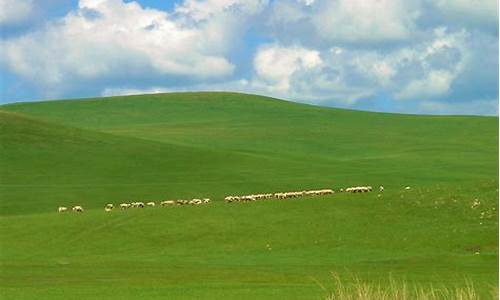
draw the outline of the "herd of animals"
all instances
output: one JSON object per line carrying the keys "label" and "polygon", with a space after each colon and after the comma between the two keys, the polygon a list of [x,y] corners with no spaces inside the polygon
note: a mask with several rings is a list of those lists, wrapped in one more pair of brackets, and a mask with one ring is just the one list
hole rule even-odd
{"label": "herd of animals", "polygon": [[[223,199],[228,203],[253,201],[269,199],[286,199],[307,196],[318,196],[327,195],[335,193],[333,189],[321,189],[317,190],[308,190],[289,192],[283,192],[260,194],[256,194],[237,196],[227,196]],[[209,198],[198,199],[196,198],[189,200],[169,200],[161,201],[158,205],[165,206],[188,205],[199,205],[212,203]],[[119,204],[119,208],[123,210],[131,208],[135,208],[156,207],[156,202],[132,202],[130,203],[123,203]],[[358,187],[341,188],[338,192],[359,193],[370,192],[373,190],[371,186],[356,186]],[[80,205],[76,205],[71,208],[71,211],[80,213],[84,211],[83,207]],[[103,209],[107,212],[110,212],[116,207],[112,204],[108,202]],[[69,207],[61,206],[57,208],[59,213],[70,211]],[[383,192],[384,191],[384,187],[380,186],[378,191]],[[406,187],[405,189],[410,189],[410,187]]]}

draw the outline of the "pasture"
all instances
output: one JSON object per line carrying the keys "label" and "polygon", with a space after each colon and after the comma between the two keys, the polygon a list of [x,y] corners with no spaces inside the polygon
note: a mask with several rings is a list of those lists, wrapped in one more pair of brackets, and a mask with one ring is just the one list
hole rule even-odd
{"label": "pasture", "polygon": [[[498,282],[498,117],[400,115],[324,108],[253,95],[230,93],[175,93],[164,94],[11,104],[0,106],[0,295],[6,299],[324,299],[328,295],[318,284],[334,288],[333,272],[342,275],[353,274],[365,282],[386,283],[390,277],[424,285],[462,287],[470,280],[482,299],[489,299]],[[375,187],[370,193],[337,193],[316,197],[225,203],[224,196],[328,188],[335,189],[367,185]],[[142,202],[206,197],[211,199],[210,205],[165,207],[104,211],[105,203]],[[57,213],[58,206],[83,205],[85,213]],[[380,184],[385,188],[383,193],[377,192]]]}

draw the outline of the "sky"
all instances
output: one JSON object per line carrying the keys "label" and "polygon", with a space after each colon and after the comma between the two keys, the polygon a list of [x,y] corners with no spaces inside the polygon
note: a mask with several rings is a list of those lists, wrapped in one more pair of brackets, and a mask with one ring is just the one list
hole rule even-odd
{"label": "sky", "polygon": [[270,96],[309,104],[376,111],[423,114],[457,114],[498,115],[498,52],[498,2],[494,0],[174,0],[0,0],[0,103],[182,91],[236,91]]}

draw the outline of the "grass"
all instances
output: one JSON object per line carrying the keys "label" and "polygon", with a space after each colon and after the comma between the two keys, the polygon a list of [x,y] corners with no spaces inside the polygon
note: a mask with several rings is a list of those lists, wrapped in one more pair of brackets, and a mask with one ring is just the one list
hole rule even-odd
{"label": "grass", "polygon": [[[450,288],[445,286],[437,287],[431,285],[426,287],[417,285],[412,285],[405,282],[398,282],[390,277],[387,283],[381,284],[372,284],[363,282],[357,278],[346,281],[336,274],[332,274],[335,281],[335,286],[334,291],[328,293],[325,300],[389,300],[396,299],[405,300],[409,299],[420,300],[429,300],[448,299],[453,300],[457,299],[464,300],[476,300],[480,298],[471,282],[466,282],[464,287]],[[491,292],[491,298],[498,299],[498,287],[492,287]],[[320,282],[320,287],[326,290]]]}
{"label": "grass", "polygon": [[[399,282],[410,282],[418,286],[442,286],[450,291],[457,288],[466,291],[470,282],[480,299],[490,299],[492,288],[498,281],[498,118],[486,117],[396,115],[322,108],[251,95],[228,93],[182,93],[12,104],[0,106],[0,295],[5,299],[232,299],[325,299],[325,293],[314,280],[322,282],[327,290],[333,291],[332,271],[345,278],[344,283],[367,282],[374,288],[391,274]],[[338,188],[356,185],[385,186],[385,193],[337,194],[324,197],[228,204],[221,202],[224,195],[323,188]],[[196,207],[147,208],[143,210],[103,212],[104,203],[173,199],[210,196],[213,204]],[[84,205],[84,214],[56,214],[57,206]],[[355,273],[356,280],[345,275]]]}

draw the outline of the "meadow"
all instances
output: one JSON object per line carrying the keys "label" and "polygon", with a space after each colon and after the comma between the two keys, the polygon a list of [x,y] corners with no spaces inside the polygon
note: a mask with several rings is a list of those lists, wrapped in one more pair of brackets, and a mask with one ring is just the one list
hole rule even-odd
{"label": "meadow", "polygon": [[[254,95],[212,92],[163,94],[9,104],[0,106],[0,295],[5,299],[324,299],[336,287],[332,272],[351,279],[350,274],[369,284],[389,286],[391,278],[413,284],[462,289],[472,283],[479,299],[491,299],[498,282],[498,118],[473,116],[433,116],[390,114],[337,109],[301,104]],[[330,196],[224,204],[223,196],[323,188],[337,189],[360,185],[375,186],[374,192],[359,194],[336,193]],[[161,207],[104,212],[105,203],[195,198],[212,198],[212,204],[200,206]],[[83,205],[85,213],[57,213],[57,206]],[[381,184],[385,189],[382,194],[377,191]]]}

